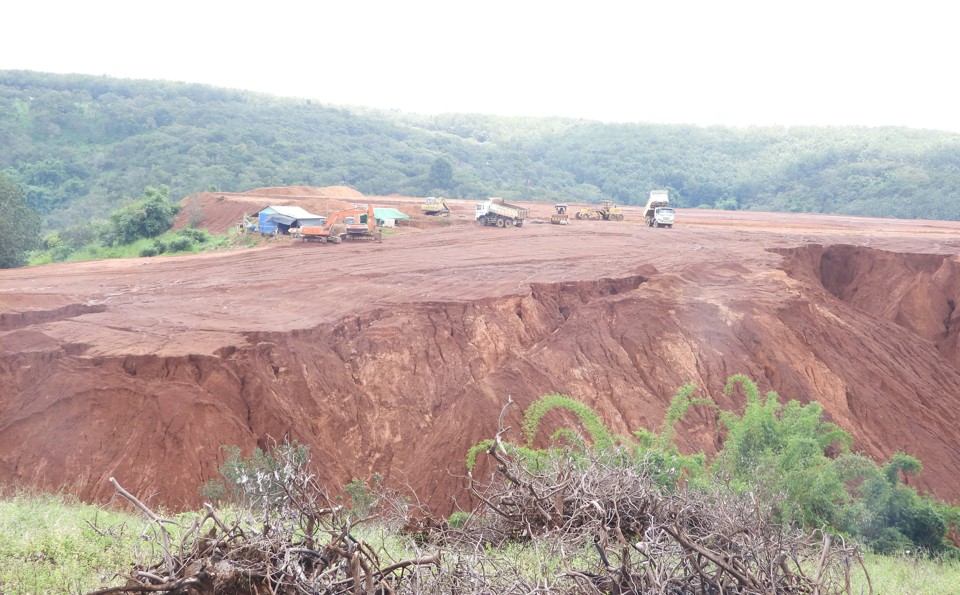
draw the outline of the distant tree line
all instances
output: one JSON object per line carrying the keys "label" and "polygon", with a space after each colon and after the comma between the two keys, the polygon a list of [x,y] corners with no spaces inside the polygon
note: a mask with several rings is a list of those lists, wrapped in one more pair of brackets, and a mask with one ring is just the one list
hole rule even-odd
{"label": "distant tree line", "polygon": [[201,190],[242,191],[261,186],[306,185],[348,185],[367,194],[445,195],[472,199],[498,194],[509,199],[592,202],[608,198],[622,204],[642,204],[651,188],[667,188],[678,207],[834,213],[913,218],[960,219],[960,134],[902,128],[827,127],[700,127],[687,125],[613,124],[562,118],[509,118],[469,114],[425,116],[353,107],[343,107],[194,84],[0,70],[0,170],[23,189],[28,204],[42,216],[48,228],[60,228],[111,212],[127,196],[136,196],[147,187],[168,186],[173,200]]}

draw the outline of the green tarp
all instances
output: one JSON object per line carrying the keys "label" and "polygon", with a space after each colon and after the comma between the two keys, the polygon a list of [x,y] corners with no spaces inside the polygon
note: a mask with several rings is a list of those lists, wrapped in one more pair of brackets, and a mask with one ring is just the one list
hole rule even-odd
{"label": "green tarp", "polygon": [[378,208],[374,207],[374,215],[377,220],[398,219],[410,219],[409,216],[394,208]]}

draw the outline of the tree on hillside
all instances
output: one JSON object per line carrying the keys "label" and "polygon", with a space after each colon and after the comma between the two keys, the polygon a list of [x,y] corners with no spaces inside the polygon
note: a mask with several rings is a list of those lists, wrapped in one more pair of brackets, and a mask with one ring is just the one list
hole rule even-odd
{"label": "tree on hillside", "polygon": [[26,253],[38,246],[40,237],[40,219],[36,212],[29,208],[21,188],[5,177],[0,175],[0,242],[0,268],[10,268],[26,265]]}
{"label": "tree on hillside", "polygon": [[441,157],[437,157],[431,165],[428,181],[428,185],[430,189],[441,190],[448,190],[452,188],[453,184],[453,167],[448,159]]}
{"label": "tree on hillside", "polygon": [[110,216],[110,226],[102,241],[110,245],[131,243],[141,238],[148,238],[157,236],[169,230],[180,207],[171,203],[169,199],[169,188],[162,185],[158,187],[149,187],[145,189],[143,199],[123,207],[114,212]]}

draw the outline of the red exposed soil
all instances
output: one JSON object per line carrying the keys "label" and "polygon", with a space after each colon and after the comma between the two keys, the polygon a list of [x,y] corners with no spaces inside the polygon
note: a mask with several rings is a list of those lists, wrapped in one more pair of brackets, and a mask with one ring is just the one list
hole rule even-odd
{"label": "red exposed soil", "polygon": [[[286,435],[311,446],[323,479],[335,485],[376,472],[407,483],[441,513],[465,498],[461,480],[465,450],[494,432],[499,412],[508,395],[522,407],[546,392],[561,392],[590,403],[617,432],[658,427],[670,398],[681,385],[692,381],[726,408],[742,408],[741,396],[723,397],[721,387],[731,374],[744,373],[785,398],[821,401],[829,418],[854,434],[857,448],[881,459],[900,449],[925,461],[920,484],[947,499],[960,498],[960,432],[954,423],[960,410],[960,315],[954,311],[960,289],[960,223],[825,216],[680,210],[674,229],[649,229],[637,208],[627,208],[624,222],[574,221],[568,226],[546,225],[552,205],[531,204],[534,220],[519,229],[482,228],[473,223],[473,202],[453,201],[451,218],[420,216],[419,199],[323,194],[299,187],[284,194],[273,188],[241,194],[207,193],[184,199],[214,232],[235,226],[239,217],[283,200],[320,214],[360,201],[400,208],[414,219],[378,244],[362,242],[326,246],[281,240],[266,248],[191,256],[59,264],[0,272],[0,481],[74,490],[88,500],[106,499],[113,493],[107,477],[169,506],[196,506],[198,486],[215,476],[226,444],[246,449]],[[684,423],[684,446],[712,450],[716,416],[703,410]]]}
{"label": "red exposed soil", "polygon": [[356,200],[367,201],[366,197],[356,190],[342,186],[320,188],[298,186],[285,188],[260,188],[241,193],[203,192],[189,196],[181,202],[181,208],[174,225],[174,230],[190,226],[203,228],[218,234],[223,233],[238,226],[242,221],[244,216],[251,216],[268,206],[298,206],[313,214],[322,215],[350,208]]}

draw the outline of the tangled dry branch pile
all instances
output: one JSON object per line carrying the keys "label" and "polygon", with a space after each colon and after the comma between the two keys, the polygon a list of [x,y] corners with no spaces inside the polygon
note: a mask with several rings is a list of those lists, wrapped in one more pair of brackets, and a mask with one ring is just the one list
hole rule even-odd
{"label": "tangled dry branch pile", "polygon": [[[376,517],[336,505],[300,462],[290,458],[265,476],[243,478],[244,496],[238,521],[226,523],[210,505],[174,542],[166,528],[172,522],[158,516],[115,482],[116,491],[142,510],[156,526],[162,559],[128,573],[125,585],[103,589],[91,595],[114,593],[322,595],[599,593],[608,594],[851,594],[851,572],[865,571],[858,549],[824,536],[813,536],[774,523],[775,497],[736,494],[723,487],[711,490],[665,489],[653,480],[642,462],[636,465],[616,451],[564,450],[533,456],[502,442],[503,429],[487,451],[495,467],[484,483],[468,477],[479,507],[454,522],[424,520],[410,496],[379,490]],[[387,539],[366,539],[369,526],[386,527]]]}
{"label": "tangled dry branch pile", "polygon": [[560,450],[534,458],[504,444],[501,431],[487,451],[497,465],[491,481],[482,486],[471,478],[471,490],[483,504],[485,514],[478,514],[473,528],[466,527],[462,538],[468,541],[549,540],[557,552],[582,550],[584,542],[591,538],[599,564],[577,570],[571,563],[561,575],[576,584],[563,589],[576,592],[697,594],[704,593],[766,594],[771,593],[839,594],[851,592],[851,572],[866,572],[859,550],[827,535],[816,536],[774,523],[776,495],[737,495],[723,486],[710,490],[666,489],[653,482],[644,462],[630,464],[628,453]]}
{"label": "tangled dry branch pile", "polygon": [[399,561],[383,560],[369,544],[352,536],[355,529],[365,519],[352,519],[342,506],[335,505],[311,475],[293,461],[287,461],[282,470],[269,477],[251,478],[251,483],[260,483],[260,489],[249,490],[237,522],[225,523],[209,503],[174,545],[167,527],[175,522],[157,515],[111,478],[116,490],[145,514],[156,525],[162,560],[149,566],[134,568],[126,577],[126,585],[98,590],[87,595],[104,595],[114,593],[162,593],[170,595],[262,595],[393,593],[411,568],[440,565],[439,553]]}

